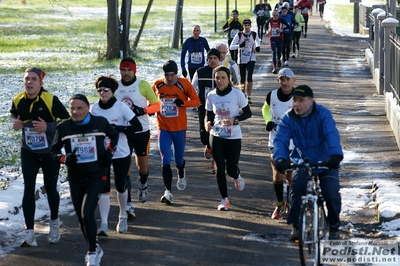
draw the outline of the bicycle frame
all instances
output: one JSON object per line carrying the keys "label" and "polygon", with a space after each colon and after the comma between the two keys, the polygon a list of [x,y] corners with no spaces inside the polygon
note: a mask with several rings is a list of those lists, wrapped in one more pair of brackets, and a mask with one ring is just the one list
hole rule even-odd
{"label": "bicycle frame", "polygon": [[328,230],[324,205],[324,201],[318,179],[318,175],[312,173],[312,169],[328,169],[320,163],[312,165],[305,159],[303,164],[292,165],[290,170],[303,169],[307,171],[307,190],[306,195],[302,196],[301,210],[299,219],[300,233],[299,249],[301,264],[304,265],[320,265],[319,261],[320,257],[320,240],[325,239],[327,235],[327,230]]}

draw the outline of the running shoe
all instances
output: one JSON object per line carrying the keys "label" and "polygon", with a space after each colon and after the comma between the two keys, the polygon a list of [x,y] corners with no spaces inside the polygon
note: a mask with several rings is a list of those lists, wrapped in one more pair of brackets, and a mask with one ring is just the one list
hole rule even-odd
{"label": "running shoe", "polygon": [[140,187],[139,185],[138,192],[138,198],[139,202],[143,203],[146,202],[147,194],[148,194],[147,187],[147,183],[146,185],[142,185],[145,187]]}
{"label": "running shoe", "polygon": [[240,174],[239,174],[237,178],[235,180],[234,178],[234,183],[236,188],[238,191],[242,191],[244,189],[245,185],[245,183],[243,179]]}
{"label": "running shoe", "polygon": [[128,229],[127,217],[119,217],[119,221],[116,228],[116,231],[120,233],[125,233],[129,230]]}
{"label": "running shoe", "polygon": [[276,68],[273,68],[272,72],[273,74],[277,74],[277,72]]}
{"label": "running shoe", "polygon": [[88,252],[85,257],[85,265],[88,266],[97,266],[100,264],[98,263],[97,262],[97,252]]}
{"label": "running shoe", "polygon": [[183,177],[179,176],[179,169],[177,169],[177,172],[178,180],[176,180],[176,187],[177,189],[183,191],[181,190],[185,190],[187,184],[186,179],[186,170],[183,171]]}
{"label": "running shoe", "polygon": [[212,162],[211,167],[211,174],[215,174],[216,170],[215,164],[216,163]]}
{"label": "running shoe", "polygon": [[173,196],[173,195],[169,190],[165,190],[165,192],[163,196],[161,197],[160,201],[163,203],[170,204],[174,203]]}
{"label": "running shoe", "polygon": [[290,211],[290,203],[286,202],[283,202],[283,205],[284,207],[282,211],[282,218],[284,219],[288,219],[288,218]]}
{"label": "running shoe", "polygon": [[284,62],[284,66],[287,67],[289,66],[289,62],[288,64],[289,61],[287,60]]}
{"label": "running shoe", "polygon": [[275,209],[271,217],[273,219],[282,219],[282,214],[284,210],[283,202],[277,202]]}
{"label": "running shoe", "polygon": [[49,243],[53,244],[58,242],[60,238],[61,234],[60,233],[60,225],[59,218],[58,218],[54,220],[50,219],[49,225],[50,229],[49,234],[47,239]]}
{"label": "running shoe", "polygon": [[25,239],[23,243],[22,242],[21,247],[36,247],[37,245],[36,237],[33,229],[28,229],[30,230],[26,230]]}
{"label": "running shoe", "polygon": [[329,229],[329,240],[338,240],[340,239],[339,226],[331,226],[330,224]]}
{"label": "running shoe", "polygon": [[298,229],[294,226],[293,225],[292,231],[289,237],[289,240],[294,242],[298,242],[300,239],[300,233]]}
{"label": "running shoe", "polygon": [[136,217],[136,216],[133,205],[131,202],[128,202],[126,208],[126,214],[127,212],[128,219],[132,219]]}
{"label": "running shoe", "polygon": [[88,266],[100,266],[101,259],[104,253],[101,247],[97,244],[97,247],[95,252],[88,252],[85,257],[85,265]]}
{"label": "running shoe", "polygon": [[292,58],[296,58],[296,54],[294,53],[292,53]]}
{"label": "running shoe", "polygon": [[228,198],[229,197],[224,197],[226,198],[223,198],[217,208],[217,210],[222,211],[220,210],[228,211],[229,209],[230,202]]}
{"label": "running shoe", "polygon": [[204,152],[204,157],[207,159],[211,159],[212,157],[212,149],[207,147],[206,145]]}
{"label": "running shoe", "polygon": [[100,228],[99,227],[97,235],[100,236],[108,236],[108,225],[105,223],[101,223]]}
{"label": "running shoe", "polygon": [[248,104],[252,104],[252,101],[250,96],[248,96]]}

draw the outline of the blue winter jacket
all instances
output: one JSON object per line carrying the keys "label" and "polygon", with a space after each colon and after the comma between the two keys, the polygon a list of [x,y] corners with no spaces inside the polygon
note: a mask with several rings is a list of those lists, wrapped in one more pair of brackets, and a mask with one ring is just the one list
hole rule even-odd
{"label": "blue winter jacket", "polygon": [[[274,154],[273,156],[275,163],[280,159],[286,159],[290,157],[293,163],[301,163],[304,158],[308,158],[312,164],[321,161],[325,161],[332,155],[343,155],[338,129],[331,113],[327,108],[314,102],[312,112],[306,117],[301,117],[295,114],[293,109],[285,113],[281,119],[277,129],[277,134],[274,143]],[[292,137],[295,148],[290,155],[289,153],[289,142]]]}

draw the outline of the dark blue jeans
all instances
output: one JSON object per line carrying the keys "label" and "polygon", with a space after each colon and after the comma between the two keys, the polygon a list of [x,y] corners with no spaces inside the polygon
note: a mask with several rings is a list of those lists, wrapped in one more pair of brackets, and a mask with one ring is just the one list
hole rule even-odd
{"label": "dark blue jeans", "polygon": [[[338,225],[340,222],[339,216],[341,209],[341,197],[339,191],[340,187],[339,180],[339,173],[337,169],[328,169],[319,174],[320,185],[322,193],[325,200],[328,211],[327,218],[329,225]],[[300,211],[301,205],[301,196],[306,194],[307,178],[307,172],[299,170],[300,171],[294,171],[293,176],[292,182],[290,188],[289,194],[291,202],[291,207],[287,223],[292,224],[297,227],[299,220]]]}

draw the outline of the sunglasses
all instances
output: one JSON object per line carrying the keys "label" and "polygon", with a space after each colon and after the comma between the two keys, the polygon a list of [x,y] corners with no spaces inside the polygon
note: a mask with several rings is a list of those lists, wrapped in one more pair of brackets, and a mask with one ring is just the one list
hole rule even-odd
{"label": "sunglasses", "polygon": [[111,90],[110,88],[105,88],[103,89],[97,89],[97,91],[98,93],[107,92]]}

